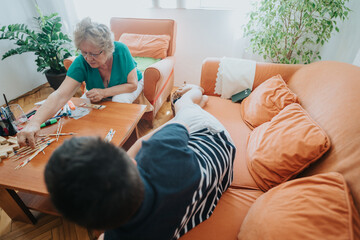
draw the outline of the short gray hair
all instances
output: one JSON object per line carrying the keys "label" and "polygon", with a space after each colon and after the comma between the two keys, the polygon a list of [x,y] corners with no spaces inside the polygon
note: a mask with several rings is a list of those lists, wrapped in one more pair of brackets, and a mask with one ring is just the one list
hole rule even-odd
{"label": "short gray hair", "polygon": [[75,46],[78,50],[83,41],[88,41],[102,49],[106,55],[111,55],[114,51],[114,38],[112,33],[106,25],[90,21],[92,20],[88,17],[80,21],[76,26],[74,33],[74,40]]}

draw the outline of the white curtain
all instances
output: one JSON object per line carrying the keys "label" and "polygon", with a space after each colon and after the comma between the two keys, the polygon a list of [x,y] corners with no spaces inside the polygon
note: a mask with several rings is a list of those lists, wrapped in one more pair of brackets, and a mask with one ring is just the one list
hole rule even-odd
{"label": "white curtain", "polygon": [[354,59],[353,64],[360,67],[360,48],[357,53],[357,54]]}

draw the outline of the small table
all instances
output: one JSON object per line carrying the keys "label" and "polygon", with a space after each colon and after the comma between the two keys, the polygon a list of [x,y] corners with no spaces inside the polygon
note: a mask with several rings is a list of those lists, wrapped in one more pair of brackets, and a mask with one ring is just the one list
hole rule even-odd
{"label": "small table", "polygon": [[[54,208],[51,203],[47,189],[44,180],[44,172],[45,166],[52,152],[66,139],[73,136],[60,136],[58,142],[54,141],[44,150],[45,154],[40,153],[25,166],[17,170],[14,168],[24,159],[17,161],[13,161],[10,159],[4,159],[0,165],[0,207],[8,214],[11,219],[36,224],[36,219],[29,209],[35,210],[53,215],[60,215]],[[61,132],[75,132],[79,136],[98,136],[103,140],[111,128],[117,131],[110,142],[127,150],[138,138],[137,124],[145,112],[146,105],[106,102],[100,103],[107,106],[103,109],[91,109],[89,114],[77,120],[70,118],[63,118],[63,127]],[[55,133],[57,129],[57,124],[52,125],[41,129],[40,134],[44,134]],[[73,98],[74,105],[78,106],[85,100],[78,98]]]}

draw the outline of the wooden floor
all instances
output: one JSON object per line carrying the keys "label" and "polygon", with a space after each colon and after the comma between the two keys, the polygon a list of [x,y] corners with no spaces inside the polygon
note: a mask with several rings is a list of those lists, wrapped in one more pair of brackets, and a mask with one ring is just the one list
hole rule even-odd
{"label": "wooden floor", "polygon": [[[36,225],[27,224],[11,220],[0,207],[0,240],[10,240],[14,239],[19,240],[46,240],[50,239],[57,240],[91,240],[96,238],[94,233],[85,229],[62,218],[41,213],[34,212],[34,214],[38,220]],[[10,101],[10,103],[18,103],[23,108],[24,112],[28,112],[35,105],[33,103],[46,99],[49,94],[53,92],[53,90],[48,84],[44,84],[21,97],[17,99]],[[159,111],[153,123],[155,129],[172,118],[171,110],[169,102],[165,102],[161,109]],[[138,127],[140,137],[151,131],[150,125],[145,121],[141,120]],[[74,96],[81,96],[80,91]]]}

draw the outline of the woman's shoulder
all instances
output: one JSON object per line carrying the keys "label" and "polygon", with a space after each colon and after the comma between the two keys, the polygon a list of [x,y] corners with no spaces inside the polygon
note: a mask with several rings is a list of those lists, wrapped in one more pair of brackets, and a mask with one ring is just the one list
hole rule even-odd
{"label": "woman's shoulder", "polygon": [[75,59],[74,61],[77,61],[81,62],[86,61],[84,57],[82,56],[84,55],[79,54]]}
{"label": "woman's shoulder", "polygon": [[123,43],[118,41],[114,41],[114,44],[115,50],[121,50],[129,48]]}
{"label": "woman's shoulder", "polygon": [[79,66],[84,67],[86,67],[86,61],[82,55],[78,55],[74,60],[72,64],[71,63],[71,67],[73,65],[79,67]]}
{"label": "woman's shoulder", "polygon": [[121,42],[116,42],[115,40],[114,44],[114,48],[115,46],[113,54],[114,57],[118,57],[122,58],[124,57],[126,58],[128,56],[129,52],[130,52],[128,48],[125,44]]}

